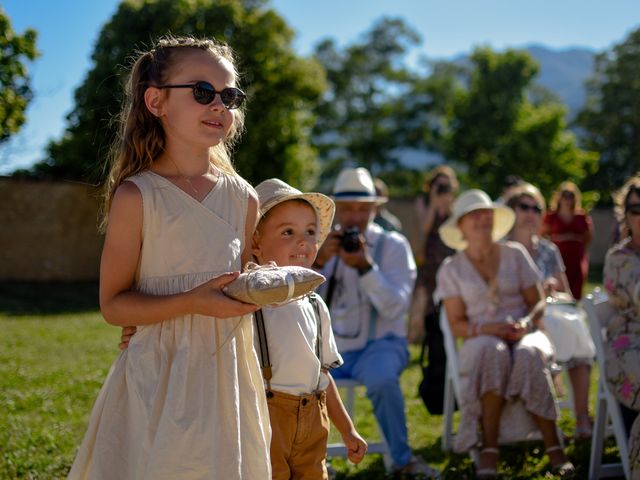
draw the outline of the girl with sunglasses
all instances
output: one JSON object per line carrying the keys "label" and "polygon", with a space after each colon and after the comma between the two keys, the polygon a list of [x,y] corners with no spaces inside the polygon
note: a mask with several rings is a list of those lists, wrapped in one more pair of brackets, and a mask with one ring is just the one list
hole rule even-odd
{"label": "girl with sunglasses", "polygon": [[220,290],[238,276],[241,266],[250,259],[251,237],[257,220],[257,198],[254,190],[235,172],[230,159],[230,149],[242,130],[244,95],[237,85],[237,75],[231,50],[225,44],[188,37],[165,37],[135,60],[126,88],[127,103],[120,117],[121,128],[106,189],[106,233],[100,273],[100,307],[107,323],[119,326],[137,325],[137,331],[111,368],[91,414],[88,429],[68,478],[167,479],[195,478],[262,479],[271,477],[269,454],[270,431],[260,369],[253,347],[251,314],[258,308],[226,297]]}
{"label": "girl with sunglasses", "polygon": [[575,299],[581,300],[583,285],[588,273],[588,254],[587,249],[593,235],[593,228],[591,218],[581,207],[581,192],[573,182],[567,181],[562,183],[553,195],[550,202],[550,211],[545,215],[541,229],[542,235],[548,238],[558,246],[565,264],[567,276],[572,295]]}
{"label": "girl with sunglasses", "polygon": [[615,205],[614,211],[619,222],[622,240],[608,251],[605,258],[603,281],[610,303],[618,313],[607,324],[607,341],[605,345],[606,368],[604,374],[612,392],[621,405],[625,426],[629,435],[629,462],[631,469],[631,478],[640,478],[640,394],[640,316],[640,175],[636,174],[618,191],[613,195]]}
{"label": "girl with sunglasses", "polygon": [[[512,208],[516,214],[514,226],[507,239],[520,243],[525,247],[542,274],[544,292],[548,300],[543,319],[545,330],[556,350],[556,360],[565,365],[568,370],[573,392],[574,410],[576,420],[575,437],[579,439],[590,438],[592,431],[592,423],[589,414],[589,393],[591,366],[595,353],[595,349],[581,311],[576,308],[565,272],[565,266],[557,246],[549,240],[542,238],[538,235],[545,208],[545,201],[539,190],[531,184],[525,183],[509,190],[505,196],[506,205]],[[554,380],[561,380],[560,376],[556,375]]]}

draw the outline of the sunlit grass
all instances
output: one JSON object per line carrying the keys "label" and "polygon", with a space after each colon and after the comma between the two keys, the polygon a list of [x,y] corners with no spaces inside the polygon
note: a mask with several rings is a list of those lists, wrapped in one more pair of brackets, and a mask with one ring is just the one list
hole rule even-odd
{"label": "sunlit grass", "polygon": [[[106,324],[96,310],[83,311],[86,299],[74,304],[72,292],[59,290],[47,301],[48,309],[57,312],[47,316],[36,303],[38,295],[20,293],[20,288],[11,291],[12,301],[7,300],[7,289],[0,292],[0,479],[50,479],[65,478],[83,434],[94,401],[110,366],[119,353],[117,346],[119,330]],[[442,417],[429,415],[417,393],[421,372],[418,363],[419,347],[411,346],[411,365],[400,378],[406,402],[410,444],[427,462],[444,470],[447,478],[473,478],[473,467],[467,455],[443,454],[440,445],[442,430]],[[551,478],[547,472],[548,464],[540,443],[502,448],[500,469],[504,478]],[[379,455],[369,455],[357,468],[338,458],[332,462],[341,479],[376,479],[385,477],[383,461]],[[379,438],[371,407],[363,388],[358,387],[356,397],[356,426],[366,438]],[[568,442],[568,453],[579,470],[578,478],[586,478],[589,458],[589,441],[576,444]],[[573,431],[573,417],[569,411],[562,411],[561,426],[568,435]],[[617,450],[610,439],[604,453],[609,461],[616,460]],[[594,372],[591,398],[593,403],[597,373]],[[69,286],[82,297],[86,292],[73,286]],[[338,440],[337,433],[332,431],[332,441]]]}

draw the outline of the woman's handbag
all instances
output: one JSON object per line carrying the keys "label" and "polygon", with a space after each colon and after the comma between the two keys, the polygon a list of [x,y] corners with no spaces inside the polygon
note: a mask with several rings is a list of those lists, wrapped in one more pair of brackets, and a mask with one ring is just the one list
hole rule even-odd
{"label": "woman's handbag", "polygon": [[[425,325],[425,332],[420,358],[420,362],[423,377],[418,388],[418,392],[430,414],[439,415],[443,414],[444,395],[446,376],[446,356],[443,335],[439,327],[440,305],[437,305],[434,312],[424,317]],[[426,351],[427,365],[423,364]]]}

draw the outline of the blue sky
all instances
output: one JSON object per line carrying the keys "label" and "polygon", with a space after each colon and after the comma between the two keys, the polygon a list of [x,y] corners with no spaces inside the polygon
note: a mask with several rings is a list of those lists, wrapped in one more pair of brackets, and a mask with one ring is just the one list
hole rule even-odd
{"label": "blue sky", "polygon": [[[470,51],[475,45],[482,44],[498,49],[536,43],[559,49],[577,46],[603,51],[624,39],[627,34],[640,26],[640,4],[635,0],[443,0],[273,0],[271,4],[297,33],[294,46],[301,55],[309,55],[318,41],[327,37],[333,37],[339,45],[347,45],[369,29],[374,21],[385,15],[403,18],[422,35],[423,41],[416,54],[434,58],[449,57]],[[65,127],[65,117],[73,107],[73,92],[82,82],[91,65],[90,57],[100,29],[116,10],[119,0],[3,0],[0,6],[10,18],[14,30],[19,33],[30,26],[39,31],[38,48],[43,55],[30,66],[35,97],[27,111],[28,121],[19,135],[0,147],[0,175],[18,168],[27,168],[42,157],[47,141],[61,137]]]}

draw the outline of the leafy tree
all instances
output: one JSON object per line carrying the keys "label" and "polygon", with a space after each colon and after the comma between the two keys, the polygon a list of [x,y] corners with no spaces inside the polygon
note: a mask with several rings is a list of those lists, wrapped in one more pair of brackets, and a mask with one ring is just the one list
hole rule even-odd
{"label": "leafy tree", "polygon": [[26,61],[32,61],[39,55],[36,49],[36,31],[32,29],[26,29],[23,35],[18,35],[13,31],[10,20],[0,6],[0,144],[7,141],[12,135],[18,132],[26,120],[25,111],[33,95],[29,84],[30,80],[26,66]]}
{"label": "leafy tree", "polygon": [[315,61],[298,58],[291,47],[293,33],[283,20],[261,0],[125,0],[102,30],[92,56],[93,66],[86,79],[75,93],[75,107],[68,117],[68,127],[62,139],[50,144],[48,159],[36,166],[37,173],[54,176],[99,181],[104,174],[106,153],[115,135],[113,116],[119,112],[121,99],[116,92],[120,92],[127,65],[135,47],[144,49],[157,37],[166,33],[213,37],[231,44],[240,61],[241,83],[249,98],[249,105],[245,124],[247,131],[237,152],[235,163],[241,174],[253,183],[272,176],[278,176],[297,185],[308,186],[316,174],[315,153],[307,140],[315,118],[310,112],[325,86],[322,68]]}
{"label": "leafy tree", "polygon": [[[445,150],[449,158],[467,166],[467,179],[469,184],[476,185],[496,196],[500,191],[504,177],[509,174],[517,174],[540,187],[543,192],[549,192],[564,180],[570,179],[580,182],[595,164],[597,155],[578,149],[573,134],[566,130],[565,109],[562,105],[546,100],[534,103],[527,97],[528,90],[538,70],[537,63],[525,52],[510,50],[497,54],[486,48],[479,48],[471,55],[471,65],[464,81],[468,87],[457,90],[449,123],[449,131]],[[537,97],[545,98],[537,92]]]}
{"label": "leafy tree", "polygon": [[347,164],[355,164],[367,167],[375,174],[385,169],[394,169],[398,163],[398,149],[416,141],[415,132],[409,124],[416,115],[415,102],[411,103],[410,99],[414,78],[401,63],[411,46],[419,43],[419,36],[401,20],[384,18],[377,23],[364,36],[362,41],[339,51],[332,39],[325,40],[316,47],[315,55],[326,71],[329,87],[324,97],[315,110],[318,117],[313,133],[323,164],[323,177],[327,179],[335,176],[337,172]]}
{"label": "leafy tree", "polygon": [[600,152],[599,167],[596,174],[590,176],[587,182],[587,186],[607,192],[622,185],[626,178],[640,169],[640,28],[629,34],[623,42],[596,56],[594,76],[587,82],[587,105],[578,115],[576,122],[582,129],[582,137],[587,148]]}

